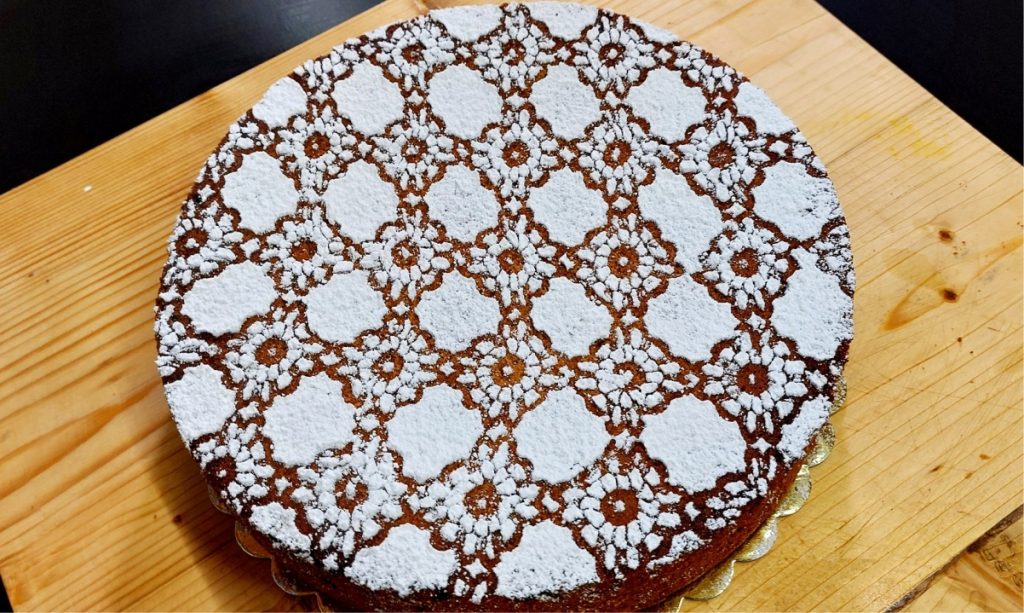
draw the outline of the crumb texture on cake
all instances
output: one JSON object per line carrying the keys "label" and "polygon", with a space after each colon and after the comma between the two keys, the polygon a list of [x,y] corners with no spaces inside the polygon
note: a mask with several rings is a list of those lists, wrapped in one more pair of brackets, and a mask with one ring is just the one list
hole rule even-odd
{"label": "crumb texture on cake", "polygon": [[172,231],[156,309],[157,361],[174,421],[207,479],[234,514],[298,573],[339,603],[360,607],[446,608],[618,608],[651,606],[726,557],[771,511],[828,414],[852,335],[853,271],[847,227],[826,170],[791,120],[761,90],[716,58],[662,30],[592,6],[540,4],[446,8],[348,41],[277,82],[230,130],[203,167]]}

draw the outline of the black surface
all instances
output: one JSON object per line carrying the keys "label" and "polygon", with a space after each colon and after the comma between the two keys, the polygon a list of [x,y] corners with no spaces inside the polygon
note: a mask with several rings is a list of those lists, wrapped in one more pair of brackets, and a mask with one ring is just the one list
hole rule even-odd
{"label": "black surface", "polygon": [[[49,0],[0,0],[0,193],[15,186],[115,136],[375,4],[377,0],[95,0],[88,2]],[[957,1],[953,0],[819,0],[829,10],[1017,160],[1022,158],[1022,0]],[[0,610],[11,609],[0,589]]]}
{"label": "black surface", "polygon": [[3,583],[2,577],[0,577],[0,612],[12,612],[13,609],[9,600],[5,589]]}
{"label": "black surface", "polygon": [[[79,2],[52,0],[0,0],[0,169],[0,193],[51,168],[375,4],[376,0],[177,0],[173,2],[114,0]],[[949,0],[820,0],[823,5],[1016,159],[1022,158],[1021,32],[1022,6],[1020,0],[959,1]]]}
{"label": "black surface", "polygon": [[1024,1],[1015,0],[817,0],[828,10],[953,110],[1019,162],[1022,157],[1022,22],[1024,18]]}
{"label": "black surface", "polygon": [[[0,169],[0,193],[51,168],[375,4],[375,0],[177,0],[173,2],[98,0],[90,2],[47,0],[0,0]],[[820,0],[832,12],[1020,162],[1022,146],[1021,41],[1022,3],[1018,0],[976,2],[945,0]]]}
{"label": "black surface", "polygon": [[23,182],[175,106],[378,3],[371,0],[0,0],[0,193]]}
{"label": "black surface", "polygon": [[[50,0],[0,0],[0,193],[34,177],[375,4],[377,0],[96,0],[89,2]],[[820,0],[822,4],[1020,162],[1022,143],[1021,0],[956,1],[952,0]]]}

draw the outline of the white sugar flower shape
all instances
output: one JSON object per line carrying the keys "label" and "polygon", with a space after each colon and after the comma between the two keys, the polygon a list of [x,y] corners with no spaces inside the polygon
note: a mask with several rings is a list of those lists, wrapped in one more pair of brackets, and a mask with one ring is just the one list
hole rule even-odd
{"label": "white sugar flower shape", "polygon": [[323,217],[319,208],[313,208],[308,218],[300,220],[287,219],[282,222],[280,231],[268,235],[266,239],[267,246],[260,254],[261,259],[269,264],[271,271],[280,275],[280,285],[287,288],[306,290],[312,283],[323,282],[328,271],[347,272],[352,269],[352,263],[341,256],[345,246],[340,236]]}
{"label": "white sugar flower shape", "polygon": [[575,251],[575,257],[580,263],[575,272],[576,277],[597,296],[617,310],[632,307],[639,307],[646,296],[666,282],[667,278],[681,272],[666,248],[655,233],[656,229],[648,223],[641,221],[634,212],[624,216],[614,216],[609,224],[595,232],[587,243]]}
{"label": "white sugar flower shape", "polygon": [[256,395],[267,402],[273,390],[287,387],[298,374],[310,371],[314,365],[313,358],[323,351],[323,346],[312,340],[305,324],[297,321],[298,311],[276,309],[266,318],[256,320],[249,324],[240,335],[228,341],[225,362],[233,382],[244,385],[241,396],[247,400]]}
{"label": "white sugar flower shape", "polygon": [[767,333],[762,334],[756,343],[748,332],[743,332],[728,346],[721,350],[715,360],[704,365],[702,369],[707,379],[704,391],[709,397],[725,396],[720,405],[730,414],[741,418],[748,432],[754,432],[760,423],[768,433],[773,433],[779,421],[785,418],[792,412],[795,402],[809,393],[806,381],[813,377],[802,360],[792,358],[790,350],[783,341],[772,341]]}
{"label": "white sugar flower shape", "polygon": [[301,66],[296,69],[292,76],[311,93],[310,97],[319,102],[325,101],[337,83],[338,78],[347,73],[353,64],[361,60],[357,54],[356,47],[359,39],[352,39],[333,48],[326,57],[306,60]]}
{"label": "white sugar flower shape", "polygon": [[389,413],[394,410],[397,404],[412,401],[423,386],[437,378],[431,367],[439,361],[436,353],[432,352],[424,337],[407,320],[389,319],[384,329],[366,333],[359,337],[355,345],[341,350],[345,359],[338,367],[338,371],[348,377],[351,391],[357,397],[378,400],[382,410]]}
{"label": "white sugar flower shape", "polygon": [[391,26],[384,37],[370,43],[376,47],[374,57],[379,65],[406,89],[423,85],[427,75],[433,68],[453,63],[456,58],[454,53],[455,43],[444,31],[440,25],[425,16],[416,19]]}
{"label": "white sugar flower shape", "polygon": [[[232,479],[221,492],[222,496],[226,493],[236,512],[242,512],[242,503],[264,498],[269,492],[266,482],[274,473],[274,469],[266,462],[265,449],[260,441],[252,442],[257,433],[257,425],[251,422],[243,428],[233,421],[228,423],[222,439],[229,442],[222,451],[215,451],[210,457],[219,455],[223,457],[225,450],[227,456],[234,460],[234,474]],[[214,441],[209,442],[215,445]]]}
{"label": "white sugar flower shape", "polygon": [[483,135],[483,139],[472,143],[472,164],[485,173],[490,183],[497,187],[503,197],[524,195],[528,187],[540,181],[550,169],[557,165],[557,142],[536,121],[530,110],[522,108],[505,114],[500,124],[489,129]]}
{"label": "white sugar flower shape", "polygon": [[603,553],[604,567],[622,577],[622,567],[637,569],[640,564],[641,551],[653,551],[661,544],[663,538],[658,529],[677,527],[682,519],[673,509],[677,508],[681,499],[679,495],[669,492],[655,492],[661,483],[659,475],[652,468],[642,472],[637,466],[625,471],[614,457],[604,465],[592,470],[575,485],[567,489],[563,495],[565,506],[562,519],[569,524],[582,523],[581,535],[589,546]]}
{"label": "white sugar flower shape", "polygon": [[[708,529],[716,530],[725,526],[728,521],[736,519],[741,513],[739,509],[760,497],[767,495],[769,482],[776,474],[778,463],[771,451],[765,453],[769,448],[765,439],[758,439],[758,443],[751,447],[761,455],[756,455],[750,460],[746,475],[742,479],[726,483],[723,489],[716,496],[706,499],[704,505],[710,510],[704,524]],[[697,519],[695,514],[691,519]]]}
{"label": "white sugar flower shape", "polygon": [[852,293],[856,280],[855,273],[853,269],[851,246],[848,228],[845,224],[831,229],[826,236],[815,242],[809,251],[817,256],[817,265],[830,272],[838,278],[846,291]]}
{"label": "white sugar flower shape", "polygon": [[655,66],[655,57],[652,44],[644,39],[638,30],[626,24],[622,16],[609,17],[603,14],[595,24],[586,31],[582,40],[573,45],[576,54],[574,62],[580,69],[584,77],[602,91],[612,88],[621,95],[628,85],[639,80],[644,70]]}
{"label": "white sugar flower shape", "polygon": [[497,83],[502,90],[507,91],[514,88],[523,89],[537,76],[544,65],[555,60],[551,51],[556,43],[544,34],[538,26],[529,21],[526,11],[521,6],[509,9],[504,15],[503,24],[491,37],[482,40],[474,45],[476,67],[481,69],[485,78]]}
{"label": "white sugar flower shape", "polygon": [[658,347],[647,340],[639,329],[633,328],[626,333],[620,328],[616,328],[613,338],[602,342],[594,355],[595,360],[583,359],[577,364],[583,375],[575,381],[575,386],[591,399],[601,409],[609,413],[613,424],[620,425],[624,420],[636,426],[642,411],[656,406],[664,400],[664,394],[682,391],[685,386],[675,378],[680,374],[680,366],[674,362]]}
{"label": "white sugar flower shape", "polygon": [[739,309],[744,310],[753,303],[757,308],[764,309],[766,305],[766,296],[774,296],[780,288],[782,276],[790,266],[784,254],[790,246],[780,241],[767,229],[756,227],[753,219],[748,217],[739,222],[730,220],[725,223],[726,231],[715,242],[713,247],[703,260],[704,277],[713,283],[718,291],[732,298]]}
{"label": "white sugar flower shape", "polygon": [[167,304],[160,309],[155,325],[155,329],[158,340],[158,356],[156,362],[160,375],[166,377],[171,375],[184,366],[197,364],[204,355],[214,355],[217,347],[191,335],[174,312],[173,304]]}
{"label": "white sugar flower shape", "polygon": [[239,158],[239,154],[268,148],[272,141],[272,137],[262,131],[259,123],[254,120],[249,120],[244,116],[230,126],[223,142],[215,153],[209,156],[196,181],[207,180],[217,182],[225,173],[225,169],[232,167]]}
{"label": "white sugar flower shape", "polygon": [[301,116],[293,118],[288,126],[275,131],[280,139],[275,148],[276,155],[283,160],[289,170],[299,175],[303,196],[311,200],[316,192],[324,189],[328,180],[339,175],[346,164],[355,157],[356,139],[330,105],[325,105],[321,111],[315,113],[312,122]]}
{"label": "white sugar flower shape", "polygon": [[660,163],[659,152],[667,151],[666,147],[652,140],[641,125],[631,118],[625,108],[620,107],[604,115],[603,121],[595,126],[590,136],[580,141],[576,145],[580,153],[578,161],[589,187],[602,191],[609,196],[634,194],[638,186],[647,182],[654,171]]}
{"label": "white sugar flower shape", "polygon": [[524,303],[527,297],[538,294],[545,286],[548,280],[555,272],[554,262],[556,251],[539,228],[530,223],[525,215],[503,218],[498,228],[489,229],[470,249],[469,273],[481,280],[487,292],[497,296],[505,306],[515,302]]}
{"label": "white sugar flower shape", "polygon": [[673,65],[684,72],[690,80],[701,85],[706,91],[713,92],[721,91],[730,92],[736,84],[737,78],[734,69],[723,64],[711,65],[702,50],[686,42],[681,42],[672,48],[676,57],[673,61]]}
{"label": "white sugar flower shape", "polygon": [[754,180],[759,167],[770,159],[764,151],[766,139],[751,131],[745,122],[735,119],[729,110],[712,120],[710,127],[703,125],[695,129],[686,143],[680,146],[681,155],[680,170],[685,173],[692,174],[695,180],[706,192],[723,203],[736,196],[741,196],[746,186]]}
{"label": "white sugar flower shape", "polygon": [[401,500],[408,488],[399,479],[391,452],[382,449],[379,439],[366,443],[358,442],[353,452],[338,458],[321,458],[318,462],[320,470],[300,469],[298,475],[304,486],[291,495],[307,509],[307,519],[314,528],[323,531],[318,541],[318,549],[333,553],[329,558],[336,564],[338,551],[345,560],[352,556],[357,544],[376,536],[382,528],[382,523],[393,522],[402,516]]}
{"label": "white sugar flower shape", "polygon": [[224,264],[234,261],[236,257],[233,247],[239,244],[243,237],[242,233],[235,230],[233,217],[219,202],[213,201],[203,207],[196,197],[187,201],[176,226],[169,240],[168,248],[170,255],[168,267],[164,275],[164,284],[169,286],[177,283],[185,286],[192,281],[195,274],[206,275],[215,271]]}
{"label": "white sugar flower shape", "polygon": [[468,388],[473,401],[484,408],[491,419],[505,417],[513,421],[526,409],[537,403],[543,390],[558,386],[566,380],[565,374],[559,371],[557,357],[553,356],[541,339],[532,333],[524,321],[504,324],[496,338],[479,341],[466,356],[459,358],[459,365],[463,368],[456,380]]}
{"label": "white sugar flower shape", "polygon": [[370,272],[373,284],[386,293],[386,297],[393,301],[405,299],[412,301],[421,291],[434,285],[445,271],[451,268],[452,244],[442,238],[440,230],[417,208],[413,212],[400,214],[399,219],[383,226],[379,239],[362,244],[364,254],[359,263],[360,267]]}
{"label": "white sugar flower shape", "polygon": [[502,443],[495,452],[482,445],[478,450],[478,461],[458,468],[445,477],[420,488],[415,499],[410,500],[410,507],[422,510],[426,520],[441,524],[440,534],[445,541],[458,545],[465,555],[478,557],[481,552],[488,558],[495,558],[495,544],[510,541],[521,521],[533,519],[539,512],[533,503],[539,491],[538,486],[528,482],[525,468],[511,458],[507,443]]}
{"label": "white sugar flower shape", "polygon": [[445,134],[437,122],[427,114],[426,109],[410,110],[403,121],[391,125],[383,136],[373,138],[376,148],[372,154],[375,160],[382,165],[387,174],[398,181],[402,190],[411,189],[419,194],[437,176],[444,164],[454,161],[455,157],[452,153],[455,142]]}

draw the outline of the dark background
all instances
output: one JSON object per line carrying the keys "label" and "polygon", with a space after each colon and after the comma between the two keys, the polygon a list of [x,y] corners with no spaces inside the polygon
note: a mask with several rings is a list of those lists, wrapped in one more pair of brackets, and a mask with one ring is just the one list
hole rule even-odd
{"label": "dark background", "polygon": [[[376,0],[91,0],[0,0],[0,194],[46,171],[376,4]],[[819,0],[826,8],[1014,158],[1022,158],[1022,0]],[[0,589],[0,611],[11,609]]]}
{"label": "dark background", "polygon": [[[376,4],[376,0],[91,0],[0,0],[0,193],[26,181]],[[819,0],[830,11],[1018,161],[1022,153],[1022,0]]]}

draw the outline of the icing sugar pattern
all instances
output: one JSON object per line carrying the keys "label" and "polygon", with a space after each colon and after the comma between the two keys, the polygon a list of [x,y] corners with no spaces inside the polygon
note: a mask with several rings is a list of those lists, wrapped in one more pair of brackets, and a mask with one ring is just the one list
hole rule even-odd
{"label": "icing sugar pattern", "polygon": [[[742,76],[693,46],[619,15],[570,5],[511,6],[446,10],[375,31],[301,66],[236,123],[204,167],[174,229],[157,308],[158,367],[169,389],[197,368],[213,369],[202,389],[236,398],[236,409],[216,432],[190,437],[190,449],[207,472],[222,481],[225,501],[289,553],[379,590],[442,589],[479,602],[492,594],[521,599],[665,564],[700,546],[742,513],[793,456],[776,450],[785,429],[789,449],[811,440],[816,416],[801,416],[802,404],[830,399],[851,332],[853,273],[846,225],[822,166],[798,131]],[[316,459],[296,466],[276,461],[273,437],[289,420],[265,431],[267,410],[314,376],[337,381],[353,426],[343,448],[314,448]],[[645,443],[673,412],[700,406],[700,418],[746,450],[697,466],[652,455]],[[269,305],[250,295],[244,311],[201,330],[183,307],[194,287],[240,265],[277,293]],[[659,338],[653,331],[671,327],[666,308],[649,307],[673,282],[723,312],[711,338]],[[397,448],[388,437],[424,398],[456,428],[470,411],[480,435],[440,454],[431,452],[411,422]],[[641,194],[663,176],[685,205],[700,206],[700,224],[661,228]],[[800,296],[829,279],[826,314],[790,339],[775,328],[774,320],[791,329],[802,307],[785,298],[793,274],[809,268]],[[446,571],[403,579],[375,565],[402,539],[414,542],[425,563],[443,559]],[[188,393],[177,393],[171,409],[183,432],[207,432],[212,426],[189,427]],[[526,548],[544,546],[555,561],[547,571],[529,566]],[[582,130],[558,103],[558,91],[587,118]],[[532,310],[546,297],[571,296],[566,309]],[[707,360],[672,352],[673,343],[710,350]],[[579,425],[585,436],[549,431],[560,418]],[[276,164],[269,180],[249,177],[270,160]],[[345,293],[344,309],[331,309],[332,286]],[[359,98],[359,91],[373,92],[377,106]],[[806,195],[807,202],[786,200],[789,192]],[[723,229],[710,241],[707,227]]]}

